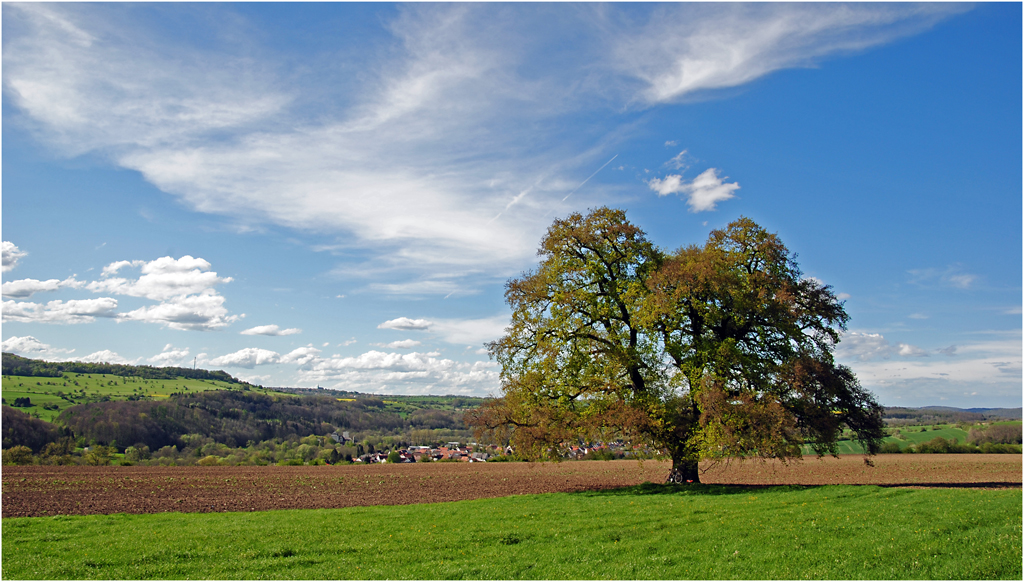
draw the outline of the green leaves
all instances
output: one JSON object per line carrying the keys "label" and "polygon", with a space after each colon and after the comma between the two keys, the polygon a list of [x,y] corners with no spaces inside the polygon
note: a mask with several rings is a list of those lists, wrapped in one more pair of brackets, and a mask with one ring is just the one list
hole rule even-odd
{"label": "green leaves", "polygon": [[488,346],[502,367],[504,397],[477,417],[476,427],[486,432],[505,427],[502,435],[529,451],[546,453],[566,439],[587,437],[611,427],[630,438],[666,449],[675,460],[693,466],[699,457],[738,456],[799,457],[799,445],[808,439],[819,453],[832,453],[840,426],[852,427],[871,452],[881,439],[879,407],[847,368],[835,367],[831,353],[849,317],[829,286],[801,274],[792,254],[775,234],[742,217],[722,230],[713,231],[704,247],[690,246],[668,255],[649,242],[642,230],[628,222],[623,211],[601,208],[555,221],[541,243],[539,268],[507,283],[506,298],[514,314],[506,336]]}

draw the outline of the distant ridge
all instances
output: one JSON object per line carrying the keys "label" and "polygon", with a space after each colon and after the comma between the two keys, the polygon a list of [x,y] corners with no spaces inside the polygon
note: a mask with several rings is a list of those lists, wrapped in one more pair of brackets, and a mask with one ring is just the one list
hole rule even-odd
{"label": "distant ridge", "polygon": [[963,422],[990,420],[1022,420],[1022,408],[960,408],[944,406],[926,406],[924,407],[885,407],[884,416],[887,422],[900,421]]}
{"label": "distant ridge", "polygon": [[99,374],[108,374],[126,377],[139,377],[149,379],[173,379],[181,377],[200,380],[216,380],[236,384],[243,383],[226,372],[178,367],[160,367],[105,363],[91,363],[70,361],[64,362],[53,362],[31,359],[4,352],[2,356],[2,374],[6,376],[59,377],[66,373]]}
{"label": "distant ridge", "polygon": [[953,407],[937,406],[927,406],[918,408],[918,410],[937,411],[962,412],[968,412],[986,415],[1004,417],[1012,419],[1022,419],[1022,407],[1012,408],[969,408],[965,409]]}

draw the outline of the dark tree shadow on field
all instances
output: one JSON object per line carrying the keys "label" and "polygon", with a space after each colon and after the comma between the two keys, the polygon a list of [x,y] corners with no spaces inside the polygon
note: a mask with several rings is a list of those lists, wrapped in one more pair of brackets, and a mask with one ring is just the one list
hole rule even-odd
{"label": "dark tree shadow on field", "polygon": [[[738,484],[664,484],[647,482],[639,485],[598,490],[590,490],[571,493],[578,496],[596,497],[650,495],[737,495],[758,491],[789,492],[806,491],[834,485]],[[889,483],[837,485],[856,487],[911,488],[945,488],[1022,489],[1022,484],[1018,482],[939,483]]]}
{"label": "dark tree shadow on field", "polygon": [[608,489],[584,491],[573,493],[574,495],[600,497],[607,496],[662,495],[668,494],[679,495],[735,495],[768,489],[775,491],[804,491],[819,488],[823,485],[743,485],[721,484],[668,484],[646,482],[639,485]]}

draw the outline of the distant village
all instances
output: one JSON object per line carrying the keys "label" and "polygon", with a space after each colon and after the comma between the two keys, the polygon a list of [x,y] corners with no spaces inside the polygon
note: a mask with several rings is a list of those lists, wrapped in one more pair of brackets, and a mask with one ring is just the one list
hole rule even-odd
{"label": "distant village", "polygon": [[[381,463],[392,462],[406,463],[447,461],[474,462],[486,462],[502,456],[508,457],[515,453],[511,445],[503,447],[495,444],[485,445],[452,441],[436,448],[425,446],[413,446],[392,450],[376,451],[351,458],[351,462],[362,463]],[[632,452],[626,450],[623,442],[611,442],[568,447],[564,455],[566,459],[577,460],[589,455],[601,454],[606,458],[626,458],[632,456]],[[348,432],[336,432],[329,435],[335,443],[344,444],[353,442]]]}

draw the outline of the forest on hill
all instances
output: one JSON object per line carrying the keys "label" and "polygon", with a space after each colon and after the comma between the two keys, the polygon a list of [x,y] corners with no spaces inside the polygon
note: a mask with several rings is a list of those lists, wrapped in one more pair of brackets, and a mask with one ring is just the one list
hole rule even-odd
{"label": "forest on hill", "polygon": [[122,377],[135,377],[149,379],[175,379],[180,378],[204,380],[213,380],[236,384],[243,383],[224,371],[211,371],[200,369],[177,367],[160,367],[105,363],[69,362],[51,362],[26,358],[14,354],[3,352],[2,357],[2,375],[7,376],[44,377],[54,378],[62,376],[66,373],[95,374],[107,374]]}

